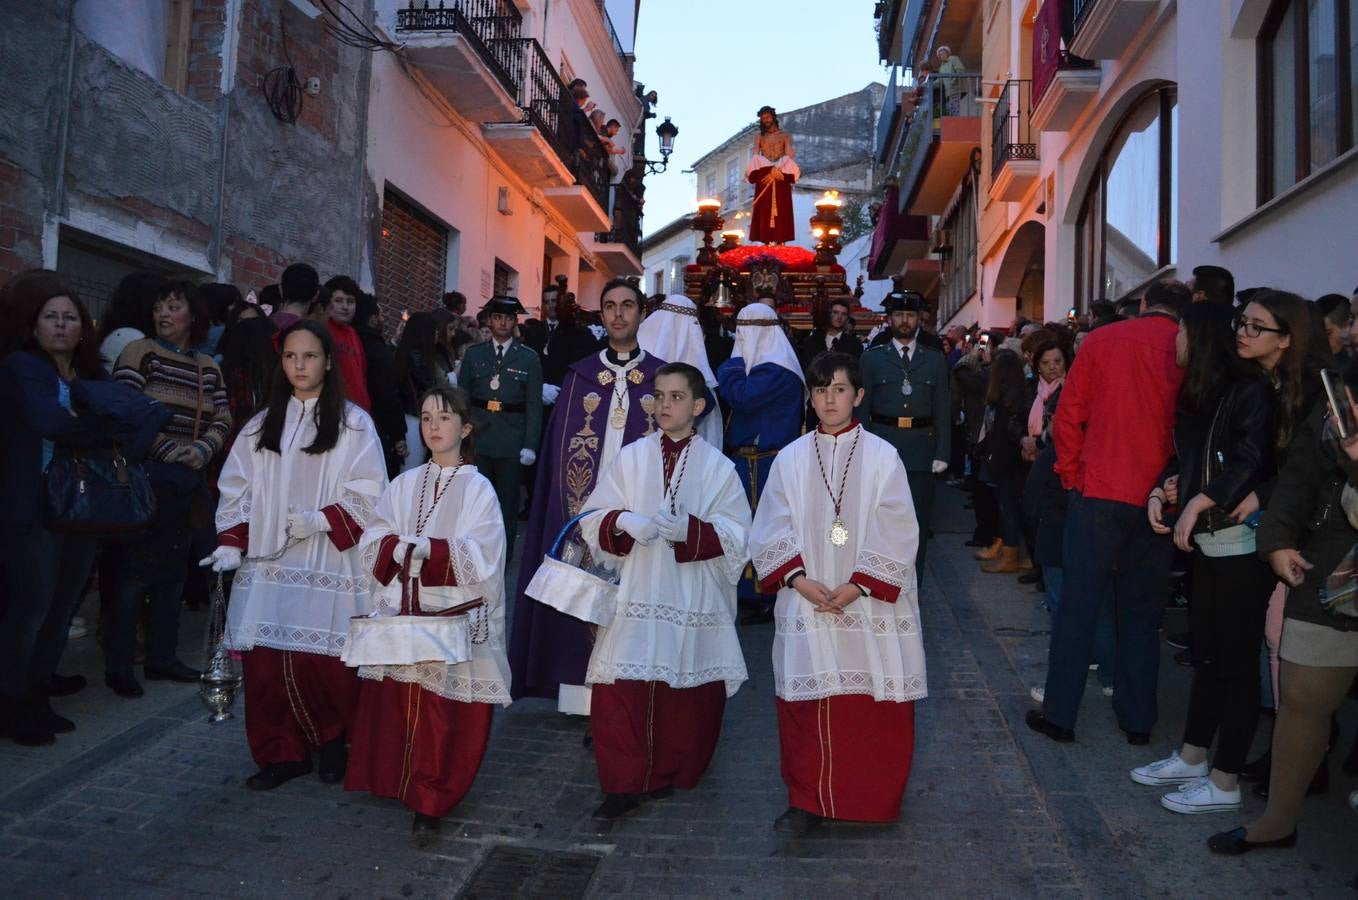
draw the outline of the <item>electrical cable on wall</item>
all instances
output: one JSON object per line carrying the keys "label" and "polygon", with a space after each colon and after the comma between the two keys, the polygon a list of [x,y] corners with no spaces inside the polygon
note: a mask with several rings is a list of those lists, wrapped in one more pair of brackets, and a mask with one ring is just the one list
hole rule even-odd
{"label": "electrical cable on wall", "polygon": [[279,121],[289,124],[295,123],[299,118],[303,107],[304,91],[288,52],[285,18],[280,13],[280,25],[281,45],[286,65],[274,68],[265,74],[262,86],[266,100],[271,112]]}

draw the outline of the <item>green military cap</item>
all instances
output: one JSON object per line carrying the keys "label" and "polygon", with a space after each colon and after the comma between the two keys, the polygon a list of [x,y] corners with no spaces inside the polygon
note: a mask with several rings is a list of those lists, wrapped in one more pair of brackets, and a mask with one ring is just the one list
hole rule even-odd
{"label": "green military cap", "polygon": [[883,311],[887,313],[900,311],[907,312],[920,312],[925,309],[927,304],[923,295],[914,291],[893,291],[883,299]]}
{"label": "green military cap", "polygon": [[487,302],[485,309],[488,314],[525,315],[528,313],[517,298],[508,296],[497,296],[492,298]]}

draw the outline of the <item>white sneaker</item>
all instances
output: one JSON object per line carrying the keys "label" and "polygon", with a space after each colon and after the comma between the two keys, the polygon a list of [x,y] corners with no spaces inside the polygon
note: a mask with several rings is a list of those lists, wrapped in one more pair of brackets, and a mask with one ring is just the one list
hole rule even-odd
{"label": "white sneaker", "polygon": [[1114,688],[1111,686],[1102,686],[1101,689],[1103,696],[1108,697],[1112,697],[1114,694]]}
{"label": "white sneaker", "polygon": [[1211,769],[1206,761],[1196,765],[1191,765],[1184,762],[1175,751],[1168,757],[1131,770],[1129,774],[1133,781],[1140,784],[1153,786],[1172,784],[1183,784],[1206,777]]}
{"label": "white sneaker", "polygon": [[1040,705],[1044,703],[1045,693],[1045,686],[1035,686],[1030,689],[1030,696],[1033,700],[1035,702]]}
{"label": "white sneaker", "polygon": [[1184,814],[1199,814],[1239,810],[1241,806],[1241,792],[1238,788],[1231,791],[1225,791],[1217,787],[1209,777],[1203,777],[1186,784],[1161,798],[1161,805],[1168,810]]}

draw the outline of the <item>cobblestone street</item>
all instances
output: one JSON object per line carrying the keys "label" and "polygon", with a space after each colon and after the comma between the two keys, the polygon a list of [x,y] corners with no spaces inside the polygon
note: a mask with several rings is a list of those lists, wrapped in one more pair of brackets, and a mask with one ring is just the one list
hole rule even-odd
{"label": "cobblestone street", "polygon": [[[1164,654],[1160,720],[1150,748],[1128,747],[1092,677],[1075,744],[1059,746],[1029,733],[1021,720],[1045,665],[1046,617],[1032,592],[1009,577],[981,576],[963,545],[966,519],[957,493],[945,490],[922,601],[931,691],[918,710],[918,744],[902,820],[893,826],[825,826],[812,839],[786,840],[769,827],[783,807],[769,657],[772,625],[741,630],[752,679],[728,705],[723,735],[712,769],[698,789],[649,806],[600,834],[588,815],[599,799],[592,753],[581,746],[585,721],[561,717],[545,702],[523,702],[498,715],[488,754],[471,794],[447,822],[433,851],[418,852],[410,845],[410,814],[398,803],[357,795],[303,777],[270,794],[248,792],[241,783],[252,770],[240,718],[210,726],[192,688],[152,683],[141,701],[118,701],[102,685],[100,656],[91,637],[74,642],[63,671],[81,670],[92,682],[83,693],[55,704],[79,723],[78,731],[39,751],[0,745],[0,872],[7,896],[158,897],[222,896],[413,897],[456,896],[487,852],[502,845],[599,855],[590,896],[807,897],[811,896],[1102,897],[1345,896],[1356,869],[1350,846],[1356,823],[1345,801],[1358,782],[1335,769],[1330,793],[1306,801],[1297,850],[1215,859],[1203,846],[1210,833],[1253,819],[1263,803],[1247,794],[1243,813],[1185,818],[1160,809],[1155,789],[1133,785],[1125,771],[1169,750],[1181,725],[1188,675]],[[1354,735],[1354,706],[1343,709],[1344,751]],[[184,634],[198,636],[203,614],[187,613]]]}

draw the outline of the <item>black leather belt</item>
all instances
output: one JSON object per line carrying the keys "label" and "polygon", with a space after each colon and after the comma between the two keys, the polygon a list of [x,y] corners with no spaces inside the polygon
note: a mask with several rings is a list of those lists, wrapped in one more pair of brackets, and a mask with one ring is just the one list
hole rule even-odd
{"label": "black leather belt", "polygon": [[930,427],[934,420],[930,417],[895,417],[883,416],[873,414],[870,419],[874,423],[902,429],[910,429]]}
{"label": "black leather belt", "polygon": [[497,400],[486,400],[472,399],[472,405],[486,410],[493,413],[504,412],[526,412],[526,403],[508,403]]}

